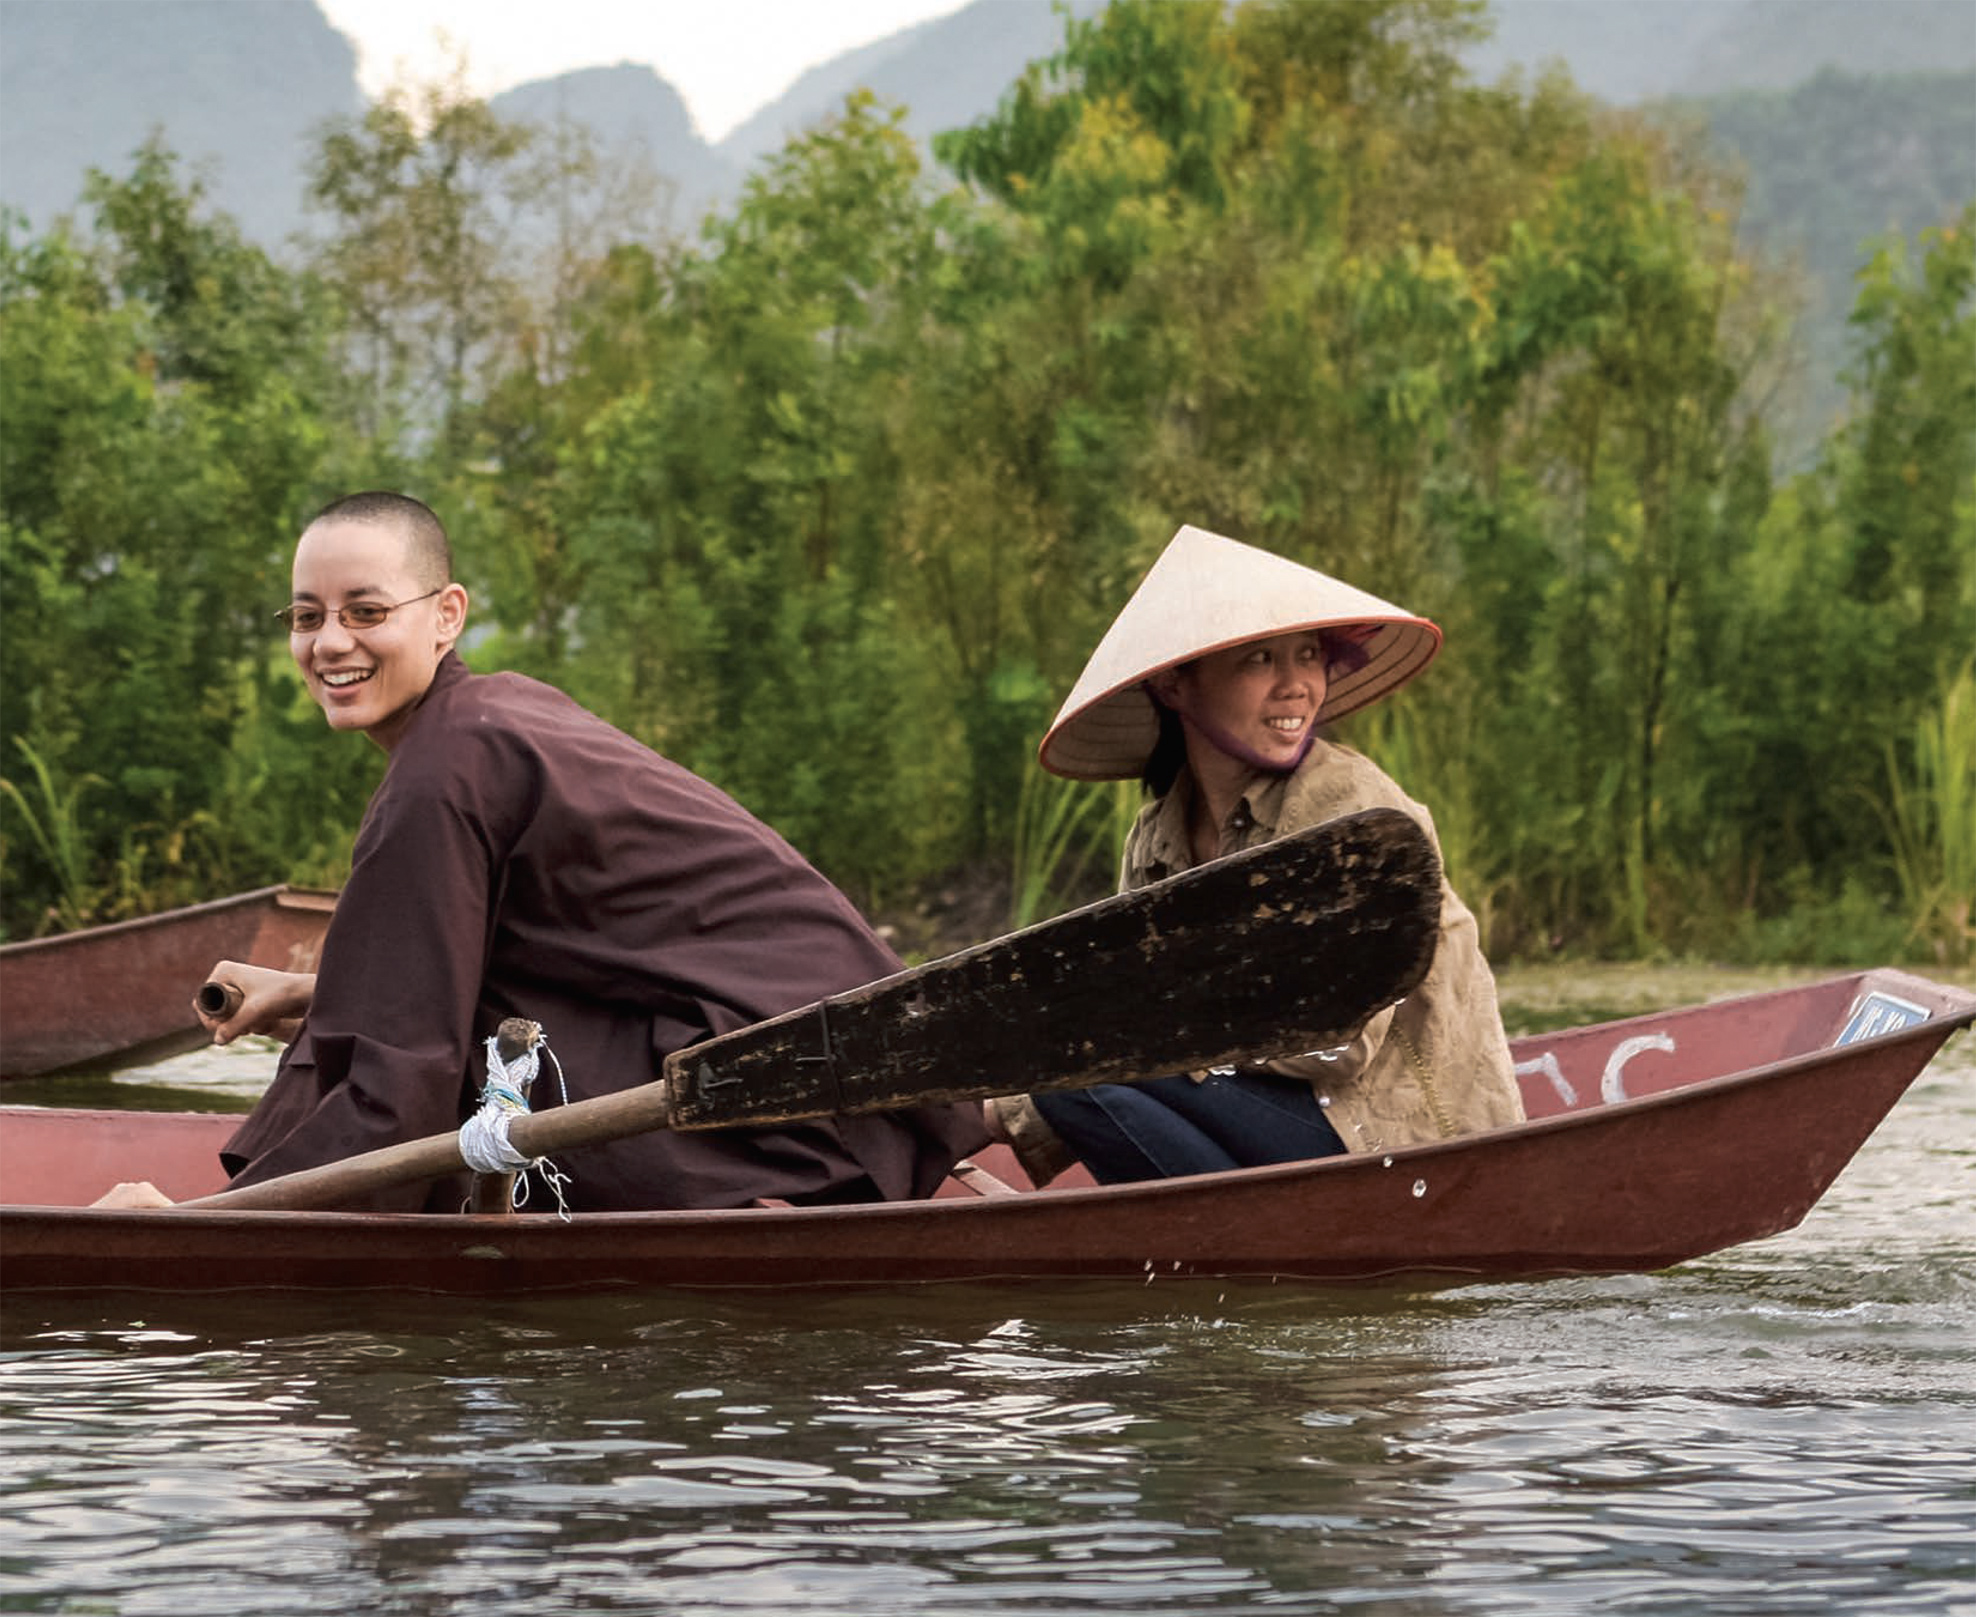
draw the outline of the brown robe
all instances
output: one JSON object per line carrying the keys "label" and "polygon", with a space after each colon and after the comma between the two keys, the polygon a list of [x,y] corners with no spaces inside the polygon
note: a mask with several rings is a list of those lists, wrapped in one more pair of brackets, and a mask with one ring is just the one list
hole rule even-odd
{"label": "brown robe", "polygon": [[[485,1078],[485,1040],[503,1018],[520,1014],[542,1024],[573,1101],[651,1081],[669,1052],[896,972],[901,964],[840,893],[779,837],[713,786],[626,736],[552,688],[516,674],[475,675],[448,653],[403,734],[357,835],[351,870],[326,938],[311,1007],[269,1090],[221,1154],[236,1183],[254,1182],[460,1125]],[[944,1106],[862,1117],[696,1134],[653,1133],[558,1154],[572,1210],[726,1207],[769,1196],[807,1203],[929,1196],[956,1159],[986,1142],[977,1108]],[[532,1097],[538,1111],[562,1099],[554,1066],[545,1060]],[[364,1203],[384,1211],[428,1205],[421,1186]],[[458,1207],[458,1185],[435,1188],[429,1206]],[[538,1185],[530,1209],[554,1206]]]}

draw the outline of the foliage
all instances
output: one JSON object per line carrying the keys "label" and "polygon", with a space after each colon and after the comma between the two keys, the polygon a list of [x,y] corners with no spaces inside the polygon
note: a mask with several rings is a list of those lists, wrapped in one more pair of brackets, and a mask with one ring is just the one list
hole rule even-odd
{"label": "foliage", "polygon": [[197,184],[181,185],[169,156],[146,149],[127,180],[93,179],[94,234],[0,242],[0,659],[0,741],[12,755],[25,743],[50,781],[101,781],[75,809],[73,860],[89,871],[8,871],[5,930],[29,926],[61,894],[98,893],[97,918],[210,893],[218,884],[279,868],[280,851],[208,820],[236,742],[268,693],[265,656],[285,572],[285,540],[308,501],[337,393],[324,303],[310,282],[277,269],[224,220],[203,213]]}
{"label": "foliage", "polygon": [[67,930],[86,925],[94,916],[95,902],[89,886],[90,868],[83,837],[80,804],[86,789],[103,784],[98,777],[87,776],[71,784],[65,792],[58,788],[45,761],[23,736],[14,741],[32,775],[32,797],[12,780],[0,776],[0,800],[12,805],[54,884],[56,897],[47,917],[57,923],[56,930]]}
{"label": "foliage", "polygon": [[527,199],[541,178],[521,163],[532,136],[526,127],[505,122],[455,84],[433,84],[416,93],[396,86],[356,118],[329,126],[310,176],[310,203],[339,227],[321,252],[321,268],[349,314],[358,363],[370,379],[372,433],[380,433],[398,412],[450,424],[466,398],[472,370],[489,342],[516,312],[518,294],[505,252],[506,213]]}
{"label": "foliage", "polygon": [[1101,895],[1121,864],[1125,839],[1138,808],[1135,786],[1124,782],[1100,789],[1058,779],[1033,764],[1026,770],[1016,814],[1012,860],[1014,875],[1009,926],[1017,930]]}
{"label": "foliage", "polygon": [[[1909,240],[1952,219],[1976,189],[1976,142],[1972,142],[1969,108],[1976,99],[1976,74],[1969,71],[1894,74],[1842,73],[1827,69],[1786,90],[1732,92],[1678,105],[1705,123],[1711,145],[1748,174],[1748,192],[1740,226],[1748,239],[1798,268],[1806,314],[1802,327],[1804,377],[1793,398],[1780,401],[1779,437],[1795,459],[1808,459],[1843,411],[1846,395],[1841,375],[1854,280],[1866,261],[1861,243],[1894,230]],[[1936,21],[1945,21],[1955,8],[1941,7]],[[1964,17],[1964,40],[1976,37]]]}
{"label": "foliage", "polygon": [[1887,753],[1890,798],[1886,814],[1902,896],[1915,933],[1944,961],[1967,963],[1976,949],[1976,663],[1967,663],[1945,687],[1938,708],[1918,721],[1912,733],[1911,776],[1890,742]]}
{"label": "foliage", "polygon": [[[1447,649],[1428,675],[1345,730],[1434,811],[1451,869],[1498,952],[1859,954],[1960,948],[1962,669],[1976,612],[1976,383],[1971,220],[1866,251],[1852,327],[1849,419],[1791,476],[1772,469],[1787,318],[1774,269],[1738,245],[1745,201],[1696,133],[1599,110],[1561,77],[1481,87],[1459,67],[1484,18],[1473,0],[1117,1],[1022,76],[993,115],[936,143],[957,184],[922,174],[899,113],[861,94],[759,166],[738,206],[686,243],[627,217],[560,234],[543,226],[594,154],[544,142],[447,84],[400,92],[324,139],[314,196],[326,228],[310,272],[284,272],[244,246],[155,151],[125,181],[98,181],[95,234],[7,241],[0,257],[0,674],[6,748],[47,770],[9,796],[4,926],[18,932],[76,893],[102,913],[281,875],[333,882],[380,760],[327,734],[263,628],[293,531],[322,498],[387,482],[431,498],[447,515],[477,607],[470,658],[539,675],[737,795],[867,903],[902,906],[960,864],[1012,864],[1019,920],[1089,895],[1108,867],[1132,794],[1040,781],[1034,745],[1102,630],[1177,524],[1191,520],[1311,563],[1440,621]],[[61,805],[74,824],[67,877],[35,845]]]}

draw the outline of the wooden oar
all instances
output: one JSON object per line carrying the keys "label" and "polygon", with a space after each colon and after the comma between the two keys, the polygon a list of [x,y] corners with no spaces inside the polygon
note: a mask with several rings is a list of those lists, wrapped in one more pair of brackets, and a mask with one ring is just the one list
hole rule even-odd
{"label": "wooden oar", "polygon": [[[1330,1047],[1349,1038],[1368,1017],[1410,991],[1427,972],[1438,935],[1441,873],[1430,842],[1408,815],[1376,809],[1309,829],[787,1014],[673,1053],[656,1082],[514,1118],[508,1140],[530,1159],[660,1128],[724,1128],[1142,1078]],[[456,1135],[447,1133],[179,1204],[189,1208],[310,1208],[335,1206],[386,1188],[455,1174],[464,1168]]]}

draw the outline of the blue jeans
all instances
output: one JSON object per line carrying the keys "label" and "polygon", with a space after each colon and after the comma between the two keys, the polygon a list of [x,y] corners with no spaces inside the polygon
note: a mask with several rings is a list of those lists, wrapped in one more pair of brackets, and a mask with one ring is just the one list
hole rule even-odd
{"label": "blue jeans", "polygon": [[1307,1083],[1271,1075],[1240,1071],[1199,1082],[1181,1075],[1126,1085],[1099,1085],[1083,1089],[1040,1092],[1031,1097],[1038,1111],[1100,1183],[1120,1183],[1343,1154],[1345,1147]]}

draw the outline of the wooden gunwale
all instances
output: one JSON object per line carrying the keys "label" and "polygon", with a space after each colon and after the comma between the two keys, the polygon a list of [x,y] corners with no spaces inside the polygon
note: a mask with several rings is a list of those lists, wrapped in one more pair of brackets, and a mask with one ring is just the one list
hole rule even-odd
{"label": "wooden gunwale", "polygon": [[35,1077],[144,1064],[184,1053],[207,1041],[190,1005],[201,976],[218,959],[229,958],[286,970],[313,971],[335,904],[335,893],[276,885],[130,920],[0,946],[0,1079]]}

